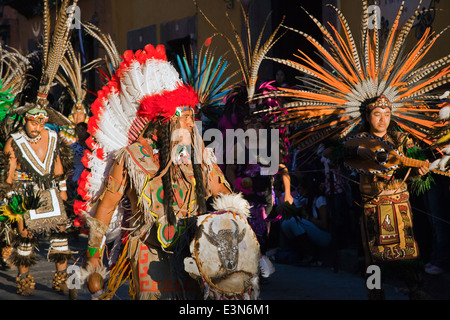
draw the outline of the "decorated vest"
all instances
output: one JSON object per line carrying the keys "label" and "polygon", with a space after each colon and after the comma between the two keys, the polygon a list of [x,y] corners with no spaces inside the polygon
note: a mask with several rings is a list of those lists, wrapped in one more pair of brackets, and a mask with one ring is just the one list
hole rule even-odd
{"label": "decorated vest", "polygon": [[13,147],[15,150],[16,157],[21,167],[21,171],[16,170],[15,176],[17,181],[23,182],[21,193],[25,192],[25,186],[30,184],[33,186],[34,194],[38,199],[37,207],[27,211],[24,215],[25,225],[30,231],[39,233],[53,230],[59,225],[65,224],[69,222],[65,211],[63,202],[60,196],[59,191],[56,187],[54,172],[54,165],[57,155],[58,137],[54,131],[48,130],[49,136],[46,155],[43,161],[41,160],[20,131],[11,135],[14,142]]}
{"label": "decorated vest", "polygon": [[21,132],[18,132],[11,135],[21,155],[16,155],[23,171],[25,171],[37,184],[45,178],[52,182],[55,157],[55,153],[57,145],[57,135],[54,131],[48,130],[49,138],[46,155],[44,161],[41,161]]}

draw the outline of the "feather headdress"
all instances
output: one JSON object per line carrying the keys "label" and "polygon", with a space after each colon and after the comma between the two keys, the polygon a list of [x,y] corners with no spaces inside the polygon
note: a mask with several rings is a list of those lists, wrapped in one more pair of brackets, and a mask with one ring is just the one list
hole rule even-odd
{"label": "feather headdress", "polygon": [[134,52],[130,50],[124,53],[119,67],[106,86],[98,92],[97,100],[90,106],[93,116],[89,119],[88,131],[92,136],[85,141],[88,147],[82,160],[86,168],[80,177],[78,192],[84,201],[77,201],[74,206],[76,213],[89,212],[94,212],[96,203],[100,194],[105,177],[112,163],[115,152],[135,142],[149,121],[153,121],[157,118],[162,118],[166,121],[171,119],[175,115],[177,107],[188,106],[195,108],[199,101],[195,91],[190,87],[184,84],[175,68],[167,60],[165,49],[162,45],[157,46],[147,45],[144,49]]}
{"label": "feather headdress", "polygon": [[226,11],[226,17],[232,29],[234,39],[218,29],[199,7],[195,0],[194,1],[199,11],[205,19],[212,27],[218,35],[222,36],[227,41],[238,62],[240,70],[242,74],[243,80],[247,90],[248,101],[252,101],[254,97],[258,78],[259,69],[261,64],[266,57],[267,54],[274,45],[282,36],[277,37],[277,34],[283,22],[281,22],[267,40],[262,44],[262,38],[271,14],[267,16],[261,31],[252,50],[252,40],[248,12],[246,12],[241,2],[239,2],[242,14],[243,14],[246,31],[246,36],[245,41],[247,45],[245,45],[243,40],[240,36],[238,31]]}
{"label": "feather headdress", "polygon": [[[71,123],[65,116],[48,106],[49,103],[47,97],[56,75],[63,59],[68,46],[71,24],[74,18],[75,8],[78,0],[63,0],[60,9],[56,14],[57,18],[56,24],[53,31],[53,35],[51,37],[50,14],[48,0],[44,0],[43,19],[44,29],[43,33],[42,54],[42,75],[39,84],[36,101],[33,103],[28,103],[14,111],[20,114],[25,114],[32,109],[40,109],[48,113],[49,122],[59,126],[70,125]],[[70,2],[73,5],[69,6]]]}
{"label": "feather headdress", "polygon": [[14,49],[6,46],[2,47],[0,45],[0,73],[3,77],[0,81],[0,148],[3,148],[11,132],[15,131],[20,123],[17,121],[9,121],[8,116],[10,114],[12,115],[15,108],[16,98],[23,89],[26,82],[26,74],[29,67],[28,57],[24,56]]}
{"label": "feather headdress", "polygon": [[[85,111],[84,102],[87,92],[86,81],[83,77],[82,70],[80,54],[76,55],[71,44],[69,42],[66,54],[61,63],[60,68],[58,72],[55,77],[56,80],[60,85],[66,89],[73,103],[72,114],[79,109]],[[73,121],[70,117],[69,115],[69,120]]]}
{"label": "feather headdress", "polygon": [[[54,29],[52,38],[50,40],[50,15],[48,3],[48,0],[44,0],[44,25],[43,54],[43,70],[38,92],[38,97],[45,98],[48,94],[52,85],[61,63],[65,55],[68,45],[71,24],[74,17],[75,7],[78,0],[63,0],[59,10],[56,24]],[[45,107],[47,101],[43,99]],[[73,4],[69,7],[69,3]]]}
{"label": "feather headdress", "polygon": [[69,42],[66,54],[61,63],[60,68],[55,77],[56,81],[64,88],[70,98],[71,110],[68,118],[72,124],[68,126],[63,126],[59,132],[59,136],[69,145],[70,145],[76,142],[78,138],[75,131],[75,126],[81,122],[87,123],[89,117],[88,112],[85,106],[85,100],[87,92],[86,80],[83,76],[81,64],[81,58],[79,53],[75,54],[74,50],[71,44]]}
{"label": "feather headdress", "polygon": [[361,124],[364,119],[364,105],[369,99],[385,95],[392,105],[392,118],[401,128],[427,144],[432,144],[427,133],[435,123],[436,118],[427,114],[439,110],[430,108],[426,105],[439,97],[431,92],[450,81],[450,55],[435,61],[426,63],[424,58],[434,44],[446,29],[436,34],[427,29],[421,38],[409,52],[404,52],[405,42],[415,20],[423,11],[419,11],[420,3],[412,16],[400,27],[400,19],[403,9],[403,1],[384,44],[379,40],[379,31],[369,25],[368,1],[364,0],[363,5],[361,46],[357,46],[345,17],[339,9],[329,4],[337,13],[343,32],[342,36],[332,24],[329,30],[314,17],[308,14],[321,31],[329,48],[326,48],[316,39],[304,32],[285,27],[305,37],[316,49],[325,66],[315,61],[300,50],[297,56],[301,61],[272,58],[272,60],[286,65],[303,73],[305,86],[301,89],[280,88],[279,96],[291,98],[295,100],[284,105],[288,112],[272,110],[280,114],[278,122],[284,125],[300,124],[303,128],[292,137],[300,151],[331,137],[344,137],[353,129]]}
{"label": "feather headdress", "polygon": [[21,92],[26,82],[26,75],[29,65],[28,59],[15,49],[7,46],[0,46],[0,74],[2,77],[0,84],[0,121],[3,120],[7,113],[13,105],[16,95]]}
{"label": "feather headdress", "polygon": [[99,68],[103,64],[107,64],[107,74],[103,74],[107,80],[105,82],[109,81],[114,73],[119,68],[121,60],[120,55],[116,46],[113,40],[110,35],[102,32],[99,28],[94,25],[90,23],[83,23],[82,25],[86,32],[88,34],[98,41],[104,49],[106,53],[106,56],[102,58],[98,58],[88,63],[83,67],[83,71],[86,72],[94,68]]}
{"label": "feather headdress", "polygon": [[234,71],[231,75],[224,79],[222,78],[229,65],[222,55],[215,61],[214,53],[211,48],[211,42],[213,37],[209,37],[205,42],[197,54],[188,57],[186,53],[183,57],[177,56],[177,62],[184,83],[191,86],[197,94],[202,108],[210,106],[215,107],[222,106],[224,97],[230,92],[231,88],[235,83],[229,84],[230,80],[240,71]]}

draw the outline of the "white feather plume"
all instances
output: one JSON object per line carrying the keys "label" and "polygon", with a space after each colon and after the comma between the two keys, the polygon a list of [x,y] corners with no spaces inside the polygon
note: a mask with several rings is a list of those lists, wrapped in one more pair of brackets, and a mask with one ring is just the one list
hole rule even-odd
{"label": "white feather plume", "polygon": [[236,213],[243,217],[248,218],[250,215],[250,209],[251,207],[247,200],[244,199],[242,193],[233,193],[229,194],[220,194],[216,197],[215,197],[213,201],[212,206],[215,210],[220,211],[228,210]]}

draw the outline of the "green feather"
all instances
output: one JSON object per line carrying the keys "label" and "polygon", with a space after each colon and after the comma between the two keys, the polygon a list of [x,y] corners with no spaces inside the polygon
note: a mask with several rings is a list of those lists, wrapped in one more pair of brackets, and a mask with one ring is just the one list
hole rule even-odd
{"label": "green feather", "polygon": [[407,148],[407,156],[414,159],[424,161],[426,160],[426,156],[422,149],[420,147],[416,146],[409,148]]}
{"label": "green feather", "polygon": [[8,202],[8,204],[14,214],[18,214],[23,215],[26,211],[26,209],[24,207],[23,199],[21,195],[17,194],[14,194]]}
{"label": "green feather", "polygon": [[427,191],[431,188],[431,184],[435,182],[431,174],[430,175],[429,173],[424,176],[417,178],[412,179],[411,184],[411,191],[415,193],[417,196],[421,195]]}

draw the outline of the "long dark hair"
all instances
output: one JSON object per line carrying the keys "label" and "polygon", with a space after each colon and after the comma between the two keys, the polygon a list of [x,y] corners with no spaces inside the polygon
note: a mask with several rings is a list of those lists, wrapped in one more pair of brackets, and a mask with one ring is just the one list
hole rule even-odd
{"label": "long dark hair", "polygon": [[[176,221],[175,215],[173,209],[173,201],[174,197],[172,185],[171,172],[170,167],[162,178],[164,194],[163,200],[164,210],[166,216],[169,224],[175,225]],[[166,166],[170,160],[171,147],[170,134],[170,121],[168,121],[161,125],[161,140],[160,145],[161,145],[159,153],[160,153],[160,169],[164,168],[165,164]]]}

